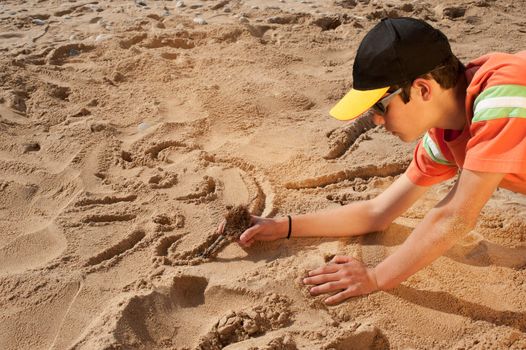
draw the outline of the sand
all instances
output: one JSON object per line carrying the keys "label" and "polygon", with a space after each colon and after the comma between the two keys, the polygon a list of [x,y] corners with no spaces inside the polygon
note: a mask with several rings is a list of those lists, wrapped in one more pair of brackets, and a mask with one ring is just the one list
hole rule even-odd
{"label": "sand", "polygon": [[350,88],[353,56],[362,36],[382,17],[402,15],[426,19],[449,35],[453,49],[464,62],[490,51],[515,52],[524,48],[526,7],[523,0],[490,0],[426,2],[348,0],[334,1],[253,0],[199,1],[85,1],[8,0],[0,2],[0,349],[444,349],[526,349],[526,197],[499,189],[484,209],[476,229],[443,256],[392,291],[379,292],[328,308],[299,282],[305,271],[319,266],[336,254],[352,255],[373,266],[395,250],[429,209],[449,191],[452,181],[436,186],[385,231],[354,238],[296,239],[259,243],[245,249],[231,241],[209,258],[201,255],[218,237],[217,227],[230,207],[246,205],[253,214],[271,217],[309,212],[374,197],[396,179],[410,162],[414,145],[405,143],[366,120],[353,125],[329,118],[328,109]]}

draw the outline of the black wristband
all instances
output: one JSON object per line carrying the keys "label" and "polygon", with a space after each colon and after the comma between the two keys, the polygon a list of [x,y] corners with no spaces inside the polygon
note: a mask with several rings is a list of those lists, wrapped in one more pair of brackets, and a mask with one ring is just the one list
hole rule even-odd
{"label": "black wristband", "polygon": [[290,215],[287,215],[288,219],[288,230],[287,239],[290,239],[291,233],[292,229],[291,231],[292,225],[292,220]]}

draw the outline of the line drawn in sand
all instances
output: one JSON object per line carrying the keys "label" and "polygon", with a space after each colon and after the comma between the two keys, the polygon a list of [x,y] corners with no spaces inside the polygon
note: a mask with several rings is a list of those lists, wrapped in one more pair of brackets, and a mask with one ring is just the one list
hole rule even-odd
{"label": "line drawn in sand", "polygon": [[133,231],[127,236],[123,239],[117,243],[109,247],[98,254],[89,258],[86,262],[85,266],[97,265],[105,261],[109,260],[122,254],[132,249],[144,238],[146,234],[143,230],[138,229]]}
{"label": "line drawn in sand", "polygon": [[[251,215],[263,216],[267,217],[273,215],[276,210],[274,206],[274,194],[272,190],[272,185],[265,179],[256,179],[253,174],[255,171],[253,166],[239,159],[234,158],[224,159],[218,159],[215,155],[203,154],[205,161],[216,164],[220,163],[229,165],[227,169],[238,169],[241,173],[243,181],[249,192],[253,194],[252,199],[248,200],[249,204],[227,205],[228,211],[225,216],[225,219],[213,233],[207,237],[205,241],[189,251],[167,255],[169,252],[173,252],[173,246],[167,248],[159,249],[157,252],[161,251],[166,254],[157,254],[157,258],[162,264],[183,265],[194,265],[203,263],[214,257],[231,242],[237,241],[242,233],[251,226]],[[215,181],[211,176],[205,176],[203,179],[208,191],[198,191],[192,195],[199,194],[198,199],[208,198],[213,187],[212,194],[216,195],[216,190],[221,190],[221,183]],[[192,200],[189,196],[176,198],[179,200]],[[173,244],[178,244],[178,239],[174,239]]]}
{"label": "line drawn in sand", "polygon": [[355,147],[363,140],[368,139],[368,136],[364,133],[376,127],[372,119],[373,113],[367,113],[342,127],[337,128],[330,131],[325,135],[329,138],[330,150],[324,157],[326,159],[334,159],[343,156],[348,150],[353,151]]}
{"label": "line drawn in sand", "polygon": [[352,169],[348,169],[328,174],[296,181],[291,181],[284,184],[285,189],[307,189],[327,186],[333,184],[347,180],[358,178],[368,179],[374,177],[381,177],[396,176],[402,174],[406,169],[410,162],[398,162],[396,163],[390,163],[377,165],[373,164],[358,166]]}
{"label": "line drawn in sand", "polygon": [[193,192],[182,196],[176,197],[177,200],[190,202],[197,203],[202,203],[211,201],[217,198],[216,187],[217,187],[216,182],[213,177],[205,175],[200,183],[196,187]]}
{"label": "line drawn in sand", "polygon": [[271,217],[276,213],[275,202],[275,194],[273,190],[273,185],[265,176],[255,175],[260,173],[253,165],[239,158],[222,158],[211,154],[203,153],[203,160],[216,164],[225,164],[230,168],[234,168],[239,170],[247,188],[250,193],[254,193],[253,197],[250,201],[250,212],[258,216]]}
{"label": "line drawn in sand", "polygon": [[106,205],[118,203],[123,202],[134,202],[137,198],[137,194],[130,194],[128,195],[121,195],[123,196],[115,195],[107,195],[103,197],[88,197],[82,198],[75,203],[75,206],[79,206],[102,205]]}
{"label": "line drawn in sand", "polygon": [[84,287],[84,283],[82,279],[78,282],[77,290],[75,294],[69,304],[61,321],[51,344],[48,349],[50,350],[54,349],[58,339],[61,333],[61,331],[72,307],[83,288]]}
{"label": "line drawn in sand", "polygon": [[86,216],[82,221],[83,223],[94,224],[100,223],[100,224],[116,222],[117,221],[128,221],[132,220],[136,218],[136,214],[130,214],[124,213],[122,214],[95,214]]}

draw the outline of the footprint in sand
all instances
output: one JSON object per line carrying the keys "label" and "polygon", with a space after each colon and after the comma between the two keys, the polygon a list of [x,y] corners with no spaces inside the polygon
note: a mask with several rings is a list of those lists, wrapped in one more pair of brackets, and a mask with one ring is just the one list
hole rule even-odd
{"label": "footprint in sand", "polygon": [[144,293],[138,293],[118,298],[109,304],[99,317],[86,331],[82,337],[72,347],[76,349],[86,349],[99,348],[103,340],[109,348],[111,343],[121,348],[134,348],[138,346],[145,349],[183,347],[194,348],[192,342],[197,341],[191,337],[206,321],[211,316],[207,314],[209,308],[204,306],[205,298],[205,291],[208,285],[208,280],[204,277],[188,275],[182,275],[174,278],[168,286],[160,287],[155,290]]}
{"label": "footprint in sand", "polygon": [[151,349],[155,348],[200,349],[212,350],[221,349],[225,346],[281,328],[286,327],[293,322],[293,314],[290,308],[291,301],[285,297],[274,294],[256,295],[245,290],[232,289],[222,285],[211,285],[208,279],[200,276],[183,274],[173,278],[168,285],[162,286],[150,291],[136,292],[119,297],[109,303],[98,318],[71,347],[75,349],[86,349],[99,348],[103,342],[107,348],[113,345],[124,348],[138,348]]}
{"label": "footprint in sand", "polygon": [[42,229],[21,235],[0,248],[0,275],[7,275],[19,273],[31,269],[43,266],[48,262],[57,257],[67,248],[67,241],[60,231],[53,223]]}

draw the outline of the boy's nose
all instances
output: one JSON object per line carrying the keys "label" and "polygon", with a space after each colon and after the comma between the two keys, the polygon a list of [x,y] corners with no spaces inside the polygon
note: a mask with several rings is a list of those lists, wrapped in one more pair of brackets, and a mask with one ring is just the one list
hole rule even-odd
{"label": "boy's nose", "polygon": [[376,113],[374,113],[373,116],[373,120],[374,124],[378,126],[379,125],[383,125],[385,124],[385,120],[384,120],[383,116],[380,115]]}

